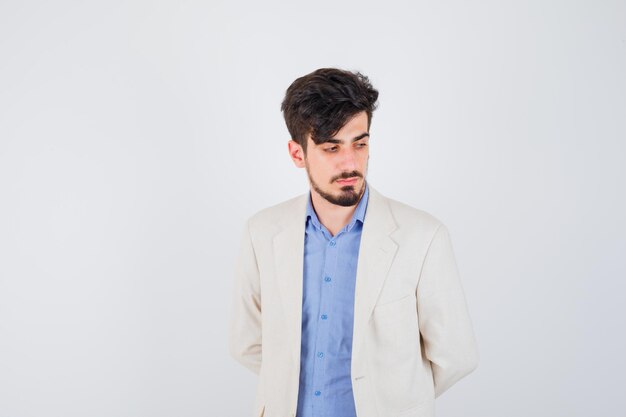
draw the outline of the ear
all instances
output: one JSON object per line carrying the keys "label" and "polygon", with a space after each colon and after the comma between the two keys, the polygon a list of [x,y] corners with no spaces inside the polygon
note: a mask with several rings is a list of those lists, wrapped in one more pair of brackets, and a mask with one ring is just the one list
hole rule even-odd
{"label": "ear", "polygon": [[304,152],[302,146],[295,141],[291,139],[288,143],[288,150],[289,154],[295,165],[299,168],[304,168],[305,166]]}

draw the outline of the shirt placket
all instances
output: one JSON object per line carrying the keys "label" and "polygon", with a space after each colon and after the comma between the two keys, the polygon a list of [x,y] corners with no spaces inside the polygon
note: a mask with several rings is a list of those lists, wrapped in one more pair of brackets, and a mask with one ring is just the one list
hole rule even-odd
{"label": "shirt placket", "polygon": [[324,383],[326,374],[327,352],[329,344],[331,321],[334,319],[330,313],[334,290],[335,286],[333,281],[336,277],[336,269],[339,250],[338,234],[332,238],[327,230],[322,230],[326,240],[324,262],[321,279],[321,286],[319,307],[319,311],[317,319],[319,323],[315,345],[314,368],[314,390],[313,394],[317,405],[314,409],[324,409],[323,405],[328,397],[327,387]]}

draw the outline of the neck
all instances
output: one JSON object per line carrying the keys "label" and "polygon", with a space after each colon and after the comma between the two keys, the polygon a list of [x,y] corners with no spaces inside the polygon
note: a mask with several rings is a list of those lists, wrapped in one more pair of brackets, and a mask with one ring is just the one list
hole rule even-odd
{"label": "neck", "polygon": [[331,233],[334,236],[349,223],[354,213],[356,208],[363,197],[365,189],[365,183],[358,200],[353,206],[342,206],[334,204],[325,199],[312,189],[310,191],[313,208],[321,224],[325,226]]}

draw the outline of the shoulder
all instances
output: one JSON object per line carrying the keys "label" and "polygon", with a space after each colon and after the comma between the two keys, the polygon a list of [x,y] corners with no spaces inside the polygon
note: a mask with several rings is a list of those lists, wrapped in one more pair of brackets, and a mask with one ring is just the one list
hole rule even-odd
{"label": "shoulder", "polygon": [[247,220],[247,226],[252,234],[259,234],[272,233],[276,231],[282,223],[296,216],[303,214],[306,207],[306,202],[307,194],[302,194],[278,203],[260,210],[251,215]]}
{"label": "shoulder", "polygon": [[370,192],[375,196],[373,197],[382,199],[386,204],[394,219],[399,226],[414,226],[418,225],[435,229],[443,225],[442,221],[437,217],[429,212],[412,206],[408,204],[382,194],[377,190],[370,188]]}
{"label": "shoulder", "polygon": [[443,231],[448,231],[442,220],[428,211],[415,207],[401,201],[382,195],[375,191],[378,195],[379,199],[385,203],[397,227],[395,234],[400,238],[414,237],[420,241],[424,239],[428,241],[432,240],[437,233]]}
{"label": "shoulder", "polygon": [[387,198],[389,207],[397,220],[417,222],[427,224],[434,226],[438,226],[442,224],[441,220],[432,214],[426,211],[409,205],[395,199]]}

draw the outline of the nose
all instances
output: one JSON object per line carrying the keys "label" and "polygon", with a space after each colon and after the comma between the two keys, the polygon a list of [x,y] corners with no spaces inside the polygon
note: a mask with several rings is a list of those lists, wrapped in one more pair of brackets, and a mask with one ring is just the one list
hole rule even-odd
{"label": "nose", "polygon": [[357,151],[349,147],[343,152],[340,164],[340,169],[344,172],[351,172],[357,170]]}

